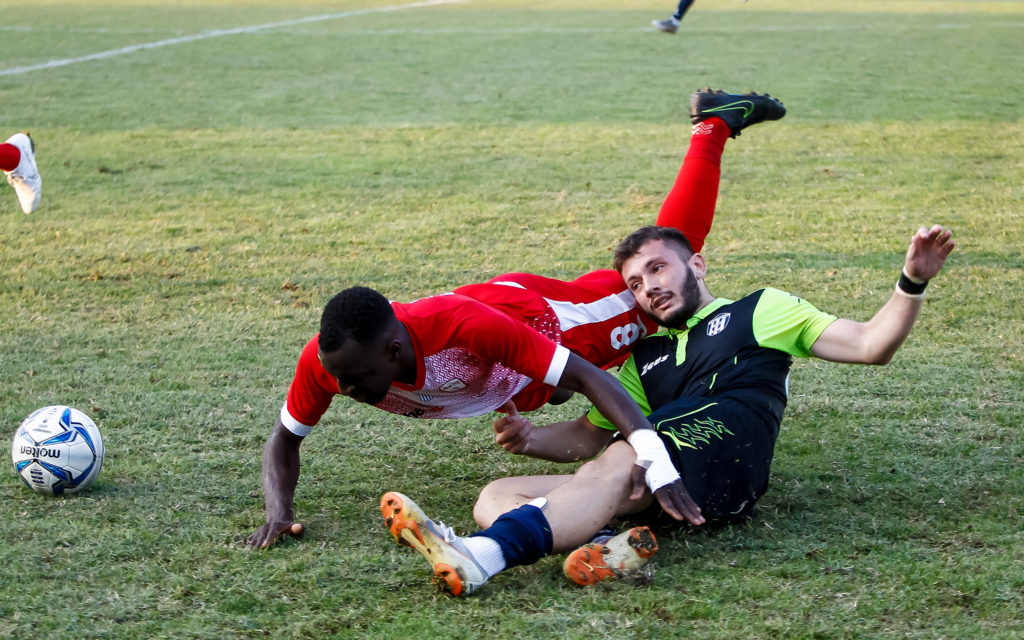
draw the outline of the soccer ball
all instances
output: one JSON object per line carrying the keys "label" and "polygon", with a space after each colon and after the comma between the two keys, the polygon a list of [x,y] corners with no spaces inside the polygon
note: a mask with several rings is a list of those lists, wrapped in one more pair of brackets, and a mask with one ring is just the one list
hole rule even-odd
{"label": "soccer ball", "polygon": [[99,430],[93,421],[83,412],[66,406],[56,405],[37,409],[22,421],[14,436],[11,452],[15,470],[27,486],[39,493],[56,495],[77,493],[89,487],[99,473],[104,456],[104,446]]}

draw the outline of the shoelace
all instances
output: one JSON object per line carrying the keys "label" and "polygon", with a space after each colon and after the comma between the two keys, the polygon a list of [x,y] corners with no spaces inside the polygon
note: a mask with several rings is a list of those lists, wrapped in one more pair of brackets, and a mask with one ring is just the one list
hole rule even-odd
{"label": "shoelace", "polygon": [[444,542],[449,543],[453,542],[457,537],[452,528],[447,526],[442,521],[431,521],[444,541]]}
{"label": "shoelace", "polygon": [[6,176],[9,181],[15,180],[25,182],[38,178],[38,170],[30,174],[24,172],[20,172],[16,169],[9,172],[5,171]]}

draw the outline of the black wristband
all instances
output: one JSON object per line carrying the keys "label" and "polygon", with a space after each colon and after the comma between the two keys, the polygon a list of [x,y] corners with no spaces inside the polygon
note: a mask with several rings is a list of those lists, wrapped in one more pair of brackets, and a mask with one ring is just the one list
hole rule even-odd
{"label": "black wristband", "polygon": [[897,284],[898,288],[905,293],[912,295],[922,295],[924,292],[928,282],[927,279],[919,284],[914,282],[908,277],[904,271],[901,271],[901,274]]}

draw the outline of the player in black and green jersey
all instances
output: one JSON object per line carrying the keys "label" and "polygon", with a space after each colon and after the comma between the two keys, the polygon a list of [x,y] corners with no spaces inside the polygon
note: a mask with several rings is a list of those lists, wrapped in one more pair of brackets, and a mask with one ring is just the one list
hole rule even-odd
{"label": "player in black and green jersey", "polygon": [[[691,316],[681,328],[667,328],[640,343],[618,376],[662,437],[689,493],[706,517],[716,520],[737,520],[748,516],[756,499],[765,491],[774,444],[787,400],[788,373],[793,357],[812,356],[812,345],[836,317],[821,312],[799,298],[775,289],[763,289],[734,302],[717,297]],[[608,428],[608,421],[593,408],[586,418],[597,427]]]}
{"label": "player in black and green jersey", "polygon": [[904,342],[920,311],[927,281],[939,273],[954,244],[950,232],[937,225],[914,234],[896,290],[871,320],[862,323],[825,314],[800,298],[774,289],[763,289],[734,302],[713,297],[704,284],[706,263],[679,232],[666,227],[645,227],[627,237],[616,250],[615,264],[642,309],[655,318],[664,329],[639,341],[619,377],[656,430],[644,430],[655,442],[615,440],[607,420],[594,411],[574,421],[538,428],[513,412],[494,423],[498,443],[511,452],[556,461],[590,460],[572,475],[512,477],[493,482],[482,491],[473,512],[486,537],[498,541],[497,558],[486,556],[460,537],[426,517],[412,501],[398,493],[385,494],[381,507],[390,528],[401,531],[404,540],[445,570],[483,575],[477,588],[498,570],[576,548],[565,561],[565,575],[579,584],[592,584],[642,565],[658,547],[649,530],[640,526],[605,541],[587,543],[613,517],[640,512],[655,504],[645,484],[651,472],[635,463],[652,449],[666,448],[680,477],[661,480],[683,483],[684,508],[670,516],[699,526],[707,520],[734,521],[749,517],[755,502],[765,492],[775,442],[787,400],[788,374],[793,357],[814,357],[845,363],[886,364]]}

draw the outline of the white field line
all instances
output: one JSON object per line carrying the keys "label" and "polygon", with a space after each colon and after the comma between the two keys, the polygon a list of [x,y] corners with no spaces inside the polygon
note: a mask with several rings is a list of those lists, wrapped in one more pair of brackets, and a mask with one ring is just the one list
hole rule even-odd
{"label": "white field line", "polygon": [[99,60],[140,51],[230,35],[247,34],[268,30],[367,14],[398,11],[414,8],[457,3],[465,0],[425,0],[408,4],[325,14],[264,24],[226,29],[219,29],[204,31],[197,34],[167,39],[154,42],[140,44],[78,57],[53,60],[43,63],[0,70],[0,76],[18,75],[41,70],[56,68],[78,63]]}
{"label": "white field line", "polygon": [[[262,32],[286,33],[296,35],[324,35],[317,32],[289,29],[294,26],[366,14],[396,11],[412,8],[460,3],[466,0],[426,0],[409,4],[328,14],[252,26],[205,31],[200,33],[130,46],[83,56],[49,61],[44,63],[0,70],[0,77],[15,75],[113,57],[139,51],[224,36]],[[517,28],[465,29],[401,29],[345,31],[346,35],[390,36],[399,35],[452,35],[551,34],[627,33],[657,31],[653,27],[637,28],[548,28],[525,27]],[[972,29],[979,25],[963,24],[939,24],[935,25],[802,25],[739,27],[730,27],[729,33],[748,32],[855,31],[886,29],[899,30],[945,30]],[[122,30],[103,28],[90,29],[74,28],[43,28],[12,26],[0,26],[0,32],[67,32],[128,34],[158,32],[154,30]],[[984,27],[1024,28],[1024,22],[1005,22]],[[688,32],[694,34],[720,33],[717,29],[688,28]]]}
{"label": "white field line", "polygon": [[[610,27],[593,28],[583,27],[530,27],[490,28],[458,28],[353,30],[345,31],[345,35],[434,35],[467,34],[471,35],[508,34],[636,33],[658,31],[653,27],[614,28]],[[730,33],[743,32],[859,31],[890,30],[961,30],[980,27],[989,28],[1024,28],[1024,22],[1003,22],[985,25],[965,24],[908,25],[889,24],[827,25],[787,25],[731,26],[726,30]],[[226,30],[206,32],[177,39],[137,46],[137,48],[150,48],[187,41],[239,33],[252,33],[257,31],[298,35],[326,35],[321,31],[283,28],[299,23],[321,21],[365,13],[389,11],[436,4],[452,4],[466,0],[435,0],[416,4],[317,16],[291,21]],[[0,32],[118,34],[116,35],[136,34],[183,33],[183,30],[159,29],[135,29],[59,27],[9,26],[0,25]],[[723,29],[688,27],[687,32],[693,34],[721,33]],[[94,55],[106,57],[103,53]]]}

